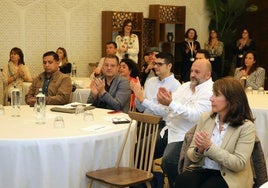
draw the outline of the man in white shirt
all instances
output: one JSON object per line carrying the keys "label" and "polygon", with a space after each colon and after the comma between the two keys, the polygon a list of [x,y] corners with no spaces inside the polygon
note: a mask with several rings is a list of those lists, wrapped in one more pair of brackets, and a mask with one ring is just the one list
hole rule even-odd
{"label": "man in white shirt", "polygon": [[[176,79],[175,79],[174,75],[171,71],[174,64],[174,58],[170,53],[166,53],[160,52],[158,55],[157,53],[154,65],[155,73],[158,75],[149,79],[146,83],[144,87],[144,92],[142,89],[140,83],[131,82],[131,88],[135,94],[136,100],[136,107],[138,111],[150,114],[159,115],[163,117],[163,121],[161,123],[159,127],[159,133],[165,125],[166,116],[168,113],[168,108],[157,101],[157,92],[160,87],[165,87],[168,91],[173,92],[179,87],[181,86],[180,82]],[[158,134],[155,151],[154,158],[158,158],[162,157],[165,148],[167,144],[167,133],[163,138]]]}
{"label": "man in white shirt", "polygon": [[164,87],[159,88],[157,95],[158,102],[166,107],[168,112],[166,119],[166,125],[168,129],[168,143],[163,154],[162,163],[162,167],[163,171],[167,174],[170,186],[170,188],[173,188],[174,186],[175,179],[178,174],[178,161],[182,144],[184,139],[185,134],[191,127],[195,125],[201,114],[207,111],[211,110],[211,103],[209,99],[212,95],[212,90],[213,82],[211,78],[211,66],[210,62],[206,59],[197,59],[192,65],[190,73],[190,81],[185,83],[174,92],[173,94]]}
{"label": "man in white shirt", "polygon": [[[165,116],[167,113],[167,108],[159,103],[157,100],[157,96],[158,88],[163,87],[164,87],[169,91],[173,92],[181,85],[179,81],[175,79],[174,75],[171,71],[174,61],[172,54],[159,52],[161,53],[156,55],[156,61],[154,64],[154,68],[157,75],[156,77],[153,77],[149,79],[146,83],[144,87],[144,92],[142,89],[140,84],[139,83],[131,82],[131,88],[133,91],[135,95],[136,99],[136,107],[138,111],[150,114],[160,115],[161,116]],[[160,105],[163,108],[159,108]]]}

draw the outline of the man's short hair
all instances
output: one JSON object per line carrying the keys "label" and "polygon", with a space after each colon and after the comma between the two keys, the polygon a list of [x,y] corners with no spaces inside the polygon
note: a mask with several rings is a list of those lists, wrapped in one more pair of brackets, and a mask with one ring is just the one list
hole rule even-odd
{"label": "man's short hair", "polygon": [[196,53],[199,53],[204,54],[205,58],[208,59],[210,58],[209,51],[204,49],[199,49],[199,51],[198,49]]}
{"label": "man's short hair", "polygon": [[111,44],[116,48],[117,48],[117,44],[115,42],[111,41],[109,42],[107,42],[106,45],[110,45]]}
{"label": "man's short hair", "polygon": [[43,58],[47,56],[53,56],[53,58],[57,61],[59,61],[59,57],[57,53],[53,51],[49,51],[43,54]]}
{"label": "man's short hair", "polygon": [[106,55],[105,59],[108,58],[112,59],[116,59],[117,63],[118,66],[119,64],[119,58],[115,55],[111,54],[107,54],[109,55]]}
{"label": "man's short hair", "polygon": [[164,59],[164,60],[166,64],[170,64],[174,65],[174,58],[172,54],[168,52],[161,52],[157,54],[156,53],[156,58]]}
{"label": "man's short hair", "polygon": [[159,53],[160,51],[158,47],[147,47],[145,53],[148,53],[149,54],[154,52]]}

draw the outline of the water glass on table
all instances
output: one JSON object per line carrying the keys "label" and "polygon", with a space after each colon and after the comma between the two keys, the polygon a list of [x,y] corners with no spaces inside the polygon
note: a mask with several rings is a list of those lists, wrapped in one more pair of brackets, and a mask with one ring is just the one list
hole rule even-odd
{"label": "water glass on table", "polygon": [[263,87],[259,87],[257,93],[260,94],[265,94],[264,88]]}
{"label": "water glass on table", "polygon": [[94,116],[91,110],[86,110],[84,113],[84,119],[83,117],[84,121],[93,121],[94,120]]}
{"label": "water glass on table", "polygon": [[54,120],[54,128],[61,129],[61,128],[65,128],[64,120],[62,116],[56,116]]}
{"label": "water glass on table", "polygon": [[246,93],[253,94],[253,88],[249,86],[249,87],[246,88]]}
{"label": "water glass on table", "polygon": [[75,115],[82,115],[83,114],[85,110],[84,111],[84,107],[81,103],[81,105],[77,105],[76,109],[75,110]]}

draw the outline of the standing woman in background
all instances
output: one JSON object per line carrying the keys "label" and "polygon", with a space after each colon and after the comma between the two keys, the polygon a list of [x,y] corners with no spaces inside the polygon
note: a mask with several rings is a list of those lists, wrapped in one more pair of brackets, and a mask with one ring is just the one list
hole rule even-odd
{"label": "standing woman in background", "polygon": [[241,38],[237,40],[235,51],[236,65],[236,67],[240,67],[242,65],[241,62],[244,55],[246,51],[251,50],[256,50],[256,45],[252,38],[251,37],[249,31],[246,29],[244,29],[242,33],[242,34]]}
{"label": "standing woman in background", "polygon": [[58,54],[59,58],[60,65],[59,66],[60,72],[62,72],[62,73],[70,75],[70,74],[72,70],[72,64],[69,62],[68,61],[67,51],[62,47],[59,47],[56,52]]}
{"label": "standing woman in background", "polygon": [[10,100],[10,93],[14,86],[14,85],[21,90],[22,90],[22,85],[24,81],[27,82],[33,81],[29,70],[24,61],[24,56],[22,50],[19,48],[15,47],[11,49],[10,54],[10,58],[8,64],[6,64],[3,68],[4,88],[4,105],[8,105],[8,103]]}
{"label": "standing woman in background", "polygon": [[139,44],[139,40],[137,35],[132,33],[133,24],[131,20],[129,19],[128,19],[124,21],[123,25],[122,30],[116,38],[116,42],[118,50],[118,53],[119,59],[127,58],[131,59],[136,63],[138,63]]}
{"label": "standing woman in background", "polygon": [[190,69],[195,59],[196,52],[200,49],[200,44],[197,40],[197,33],[195,29],[194,28],[190,28],[186,31],[185,36],[185,41],[182,42],[180,46],[181,46],[180,49],[182,57],[181,71],[182,81],[186,82],[189,81],[190,77]]}
{"label": "standing woman in background", "polygon": [[218,37],[218,33],[216,30],[212,29],[213,30],[210,30],[209,38],[207,42],[205,42],[204,49],[205,49],[209,52],[210,60],[212,66],[212,70],[217,74],[217,78],[220,78],[222,75],[222,57],[221,57],[223,52],[223,48],[224,46],[223,42],[219,41]]}

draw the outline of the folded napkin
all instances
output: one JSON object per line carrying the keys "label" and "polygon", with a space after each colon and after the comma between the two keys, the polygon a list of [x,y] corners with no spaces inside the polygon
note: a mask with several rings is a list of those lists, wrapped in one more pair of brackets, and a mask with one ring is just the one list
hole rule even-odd
{"label": "folded napkin", "polygon": [[[75,107],[71,108],[67,107],[66,108],[62,107],[54,107],[49,110],[57,112],[70,113],[75,113],[76,108]],[[93,106],[85,106],[84,108],[85,112],[86,110],[90,110],[96,108]]]}

